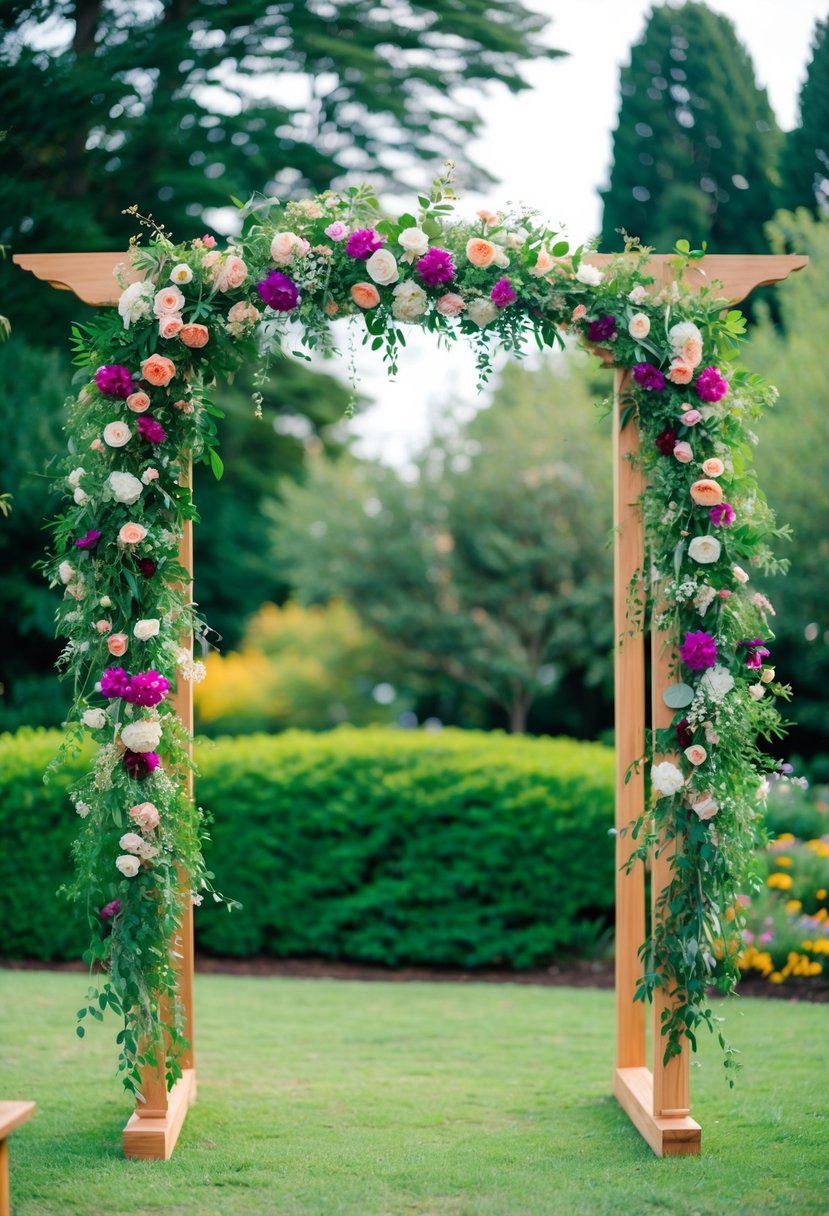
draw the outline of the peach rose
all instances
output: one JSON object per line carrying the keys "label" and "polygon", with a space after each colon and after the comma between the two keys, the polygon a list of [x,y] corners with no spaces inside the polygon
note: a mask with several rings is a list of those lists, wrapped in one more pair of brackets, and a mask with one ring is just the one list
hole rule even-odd
{"label": "peach rose", "polygon": [[715,478],[721,476],[724,471],[724,466],[723,461],[717,458],[710,458],[702,463],[702,469],[707,477]]}
{"label": "peach rose", "polygon": [[180,313],[185,303],[185,298],[177,286],[173,285],[159,290],[154,297],[153,311],[157,317]]}
{"label": "peach rose", "polygon": [[162,315],[159,319],[159,337],[166,339],[170,339],[176,336],[182,330],[183,324],[181,315],[177,313]]}
{"label": "peach rose", "polygon": [[104,635],[110,632],[112,628],[111,622],[105,619],[100,619],[95,623],[95,628],[99,634]]}
{"label": "peach rose", "polygon": [[142,378],[146,380],[151,384],[158,387],[163,387],[169,384],[176,374],[175,365],[171,359],[157,354],[153,354],[142,361],[140,365]]}
{"label": "peach rose", "polygon": [[587,310],[586,306],[583,304],[578,304],[573,310],[571,316],[571,321],[576,322],[582,318],[586,314]]}
{"label": "peach rose", "polygon": [[[207,270],[212,271],[212,277],[216,277],[220,270],[219,265],[221,255],[219,251],[211,247],[211,251],[204,255],[202,259],[202,267]],[[212,243],[215,245],[215,241]]]}
{"label": "peach rose", "polygon": [[723,489],[716,481],[708,479],[700,479],[692,484],[689,491],[693,500],[697,505],[709,507],[721,504],[723,500]]}
{"label": "peach rose", "polygon": [[148,394],[142,391],[138,391],[129,395],[126,399],[126,404],[131,411],[137,413],[142,413],[149,409],[151,403]]}
{"label": "peach rose", "polygon": [[456,317],[467,307],[462,296],[456,293],[448,292],[443,295],[437,300],[436,307],[438,312],[445,317]]}
{"label": "peach rose", "polygon": [[475,266],[481,268],[489,267],[495,261],[497,250],[493,242],[480,238],[471,238],[466,245],[466,255],[469,261]]}
{"label": "peach rose", "polygon": [[327,300],[323,307],[323,310],[327,316],[332,317],[336,316],[339,312],[339,305],[333,300]]}
{"label": "peach rose", "polygon": [[286,265],[290,263],[294,256],[304,256],[308,251],[310,247],[308,242],[293,232],[283,231],[275,234],[272,240],[270,248],[271,260],[278,265]]}
{"label": "peach rose", "polygon": [[535,277],[541,277],[549,272],[554,267],[554,260],[552,256],[546,248],[542,246],[539,251],[535,265],[529,269],[529,273]]}
{"label": "peach rose", "polygon": [[486,209],[482,209],[477,212],[478,217],[482,220],[485,225],[491,226],[496,224],[498,218],[496,214]]}
{"label": "peach rose", "polygon": [[100,439],[96,438],[90,444],[90,450],[97,452],[101,452],[105,451],[104,445]]}
{"label": "peach rose", "polygon": [[684,441],[680,441],[674,446],[673,455],[680,463],[689,463],[693,458],[693,451],[690,444]]}
{"label": "peach rose", "polygon": [[173,402],[173,407],[186,415],[193,413],[194,408],[191,402],[182,399]]}
{"label": "peach rose", "polygon": [[122,633],[113,633],[107,640],[107,646],[109,653],[115,657],[123,656],[126,652],[128,647],[128,639],[126,634]]}
{"label": "peach rose", "polygon": [[230,255],[225,262],[219,275],[217,285],[219,291],[224,292],[237,289],[246,279],[248,275],[248,269],[244,261],[236,255]]}
{"label": "peach rose", "polygon": [[352,286],[350,294],[355,304],[359,307],[366,310],[376,307],[380,301],[380,295],[376,288],[373,284],[365,282],[360,282]]}
{"label": "peach rose", "polygon": [[667,379],[675,384],[684,385],[690,383],[693,378],[694,372],[694,366],[676,357],[672,362],[667,374]]}
{"label": "peach rose", "polygon": [[688,747],[684,750],[684,754],[691,764],[698,766],[705,762],[707,758],[707,750],[699,744],[695,744]]}
{"label": "peach rose", "polygon": [[134,545],[139,543],[145,539],[147,534],[147,530],[143,525],[133,522],[128,522],[122,526],[119,532],[118,537],[119,542],[123,545]]}
{"label": "peach rose", "polygon": [[702,356],[702,343],[697,337],[690,337],[682,343],[677,352],[678,357],[684,362],[695,368],[701,362]]}
{"label": "peach rose", "polygon": [[183,344],[190,348],[196,349],[204,347],[207,343],[209,339],[209,332],[207,327],[203,324],[191,323],[183,326],[179,335]]}
{"label": "peach rose", "polygon": [[257,308],[252,304],[242,301],[237,301],[230,309],[228,313],[228,322],[232,324],[255,324],[259,319],[261,314]]}
{"label": "peach rose", "polygon": [[126,423],[116,420],[106,425],[103,432],[103,438],[105,442],[109,447],[118,448],[125,446],[131,439],[132,433]]}
{"label": "peach rose", "polygon": [[642,313],[636,313],[631,318],[628,327],[630,334],[636,341],[647,337],[651,327],[651,322],[647,315]]}

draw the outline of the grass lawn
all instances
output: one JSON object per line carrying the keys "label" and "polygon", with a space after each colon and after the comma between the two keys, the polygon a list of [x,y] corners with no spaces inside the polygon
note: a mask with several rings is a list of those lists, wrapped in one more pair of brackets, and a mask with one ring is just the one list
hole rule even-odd
{"label": "grass lawn", "polygon": [[114,1025],[94,1028],[81,1043],[71,1023],[86,987],[84,975],[0,971],[0,1097],[37,1100],[39,1113],[11,1139],[12,1189],[16,1216],[118,1216],[129,1213],[276,1216],[636,1216],[642,1213],[824,1216],[829,1210],[829,1012],[825,1006],[744,999],[729,1006],[728,1028],[744,1054],[737,1090],[728,1091],[713,1044],[706,1042],[701,1067],[693,1070],[693,1113],[703,1127],[703,1157],[656,1160],[609,1095],[612,1060],[613,997],[609,992],[474,984],[392,984],[214,976],[197,978],[199,1094],[170,1163],[127,1162],[120,1155],[120,1132],[130,1109],[112,1076]]}

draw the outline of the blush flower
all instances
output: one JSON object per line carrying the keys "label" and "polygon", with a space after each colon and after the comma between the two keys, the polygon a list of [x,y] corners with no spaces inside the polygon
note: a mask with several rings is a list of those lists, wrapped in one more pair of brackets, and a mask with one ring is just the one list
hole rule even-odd
{"label": "blush flower", "polygon": [[692,484],[689,491],[693,501],[698,505],[711,507],[719,505],[723,499],[723,491],[718,482],[712,479],[700,479]]}
{"label": "blush flower", "polygon": [[680,657],[683,663],[692,670],[705,670],[716,665],[717,660],[717,645],[715,639],[705,631],[688,631],[680,648]]}

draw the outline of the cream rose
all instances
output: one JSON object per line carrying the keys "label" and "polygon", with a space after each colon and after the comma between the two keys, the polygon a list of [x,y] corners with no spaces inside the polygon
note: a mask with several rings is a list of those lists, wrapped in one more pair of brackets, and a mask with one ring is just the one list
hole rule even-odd
{"label": "cream rose", "polygon": [[703,764],[707,758],[707,750],[699,744],[695,744],[685,748],[684,753],[689,762],[695,766]]}
{"label": "cream rose", "polygon": [[745,584],[749,582],[749,574],[740,566],[736,564],[732,566],[732,573],[734,578],[738,583]]}
{"label": "cream rose", "polygon": [[588,263],[583,261],[576,272],[575,277],[577,281],[589,286],[597,286],[603,281],[603,273],[596,267]]}
{"label": "cream rose", "polygon": [[721,476],[725,470],[724,462],[718,458],[709,458],[702,463],[701,468],[708,478],[715,478]]}
{"label": "cream rose", "polygon": [[217,281],[218,290],[224,293],[237,289],[244,283],[248,276],[248,269],[246,263],[239,257],[235,255],[229,255],[223,265]]}
{"label": "cream rose", "polygon": [[646,314],[640,312],[633,315],[630,320],[628,327],[630,335],[636,340],[644,339],[649,334],[651,326],[650,320]]}
{"label": "cream rose", "polygon": [[104,441],[109,447],[118,448],[125,446],[132,437],[132,433],[128,426],[124,422],[115,420],[106,425],[103,432],[103,437]]}
{"label": "cream rose", "polygon": [[163,288],[156,293],[153,303],[154,314],[158,317],[173,314],[180,314],[185,304],[185,297],[178,287],[174,285]]}
{"label": "cream rose", "polygon": [[710,700],[719,704],[734,687],[734,679],[728,670],[719,664],[714,667],[707,669],[700,680],[699,687]]}
{"label": "cream rose", "polygon": [[144,641],[151,639],[159,634],[160,626],[160,622],[159,618],[147,618],[138,620],[135,624],[133,630],[133,634],[137,640]]}
{"label": "cream rose", "polygon": [[131,807],[128,813],[130,818],[140,827],[142,831],[151,831],[158,827],[160,820],[159,812],[152,802],[144,802]]}
{"label": "cream rose", "polygon": [[141,481],[129,472],[116,472],[110,474],[107,480],[107,485],[117,502],[132,506],[140,498],[143,488]]}
{"label": "cream rose", "polygon": [[58,567],[58,574],[61,582],[65,585],[69,584],[74,577],[75,573],[74,568],[69,561],[63,560]]}
{"label": "cream rose", "polygon": [[482,328],[492,322],[498,315],[498,309],[494,303],[489,299],[484,297],[478,297],[472,299],[468,304],[467,309],[467,313],[470,319],[478,326]]}
{"label": "cream rose", "polygon": [[382,248],[375,251],[366,261],[366,271],[371,279],[377,284],[383,286],[396,282],[399,278],[399,272],[397,262],[391,252]]}
{"label": "cream rose", "polygon": [[721,552],[721,542],[711,535],[703,535],[692,538],[688,547],[688,554],[690,558],[700,564],[710,564],[715,562],[719,559]]}
{"label": "cream rose", "polygon": [[691,807],[700,819],[704,821],[711,819],[717,814],[719,807],[710,792],[706,792],[690,803]]}
{"label": "cream rose", "polygon": [[77,505],[82,506],[86,504],[89,500],[89,495],[78,485],[73,492],[73,500]]}
{"label": "cream rose", "polygon": [[78,487],[80,480],[85,474],[85,469],[82,467],[77,467],[71,471],[67,478],[68,483],[71,488],[74,489]]}
{"label": "cream rose", "polygon": [[84,711],[82,718],[83,724],[92,729],[100,729],[104,727],[106,723],[106,716],[102,708],[91,708]]}
{"label": "cream rose", "polygon": [[418,227],[410,227],[402,231],[398,238],[398,243],[404,250],[401,260],[410,264],[426,253],[429,246],[429,239],[426,233]]}
{"label": "cream rose", "polygon": [[640,305],[648,299],[648,290],[641,284],[636,284],[627,296],[628,300],[635,305]]}
{"label": "cream rose", "polygon": [[255,306],[244,301],[237,301],[230,309],[228,313],[228,323],[236,325],[254,325],[260,318],[260,312]]}
{"label": "cream rose", "polygon": [[669,797],[677,793],[686,784],[682,773],[678,767],[667,760],[651,766],[651,783],[653,787],[661,796]]}
{"label": "cream rose", "polygon": [[154,751],[161,741],[162,733],[161,723],[154,719],[146,718],[124,725],[121,730],[121,740],[128,749],[135,752],[145,752]]}
{"label": "cream rose", "polygon": [[128,522],[119,529],[118,540],[123,546],[138,544],[146,538],[147,534],[147,530],[143,525],[133,522]]}
{"label": "cream rose", "polygon": [[306,255],[310,247],[307,241],[292,232],[283,231],[275,234],[271,242],[270,251],[271,260],[278,265],[288,265],[296,255],[298,257]]}
{"label": "cream rose", "polygon": [[764,695],[766,690],[762,681],[749,686],[749,694],[754,701],[759,701]]}
{"label": "cream rose", "polygon": [[140,863],[138,858],[130,854],[123,854],[116,858],[115,865],[122,875],[128,878],[134,877],[138,874],[140,867]]}
{"label": "cream rose", "polygon": [[425,292],[416,284],[410,280],[396,284],[393,290],[393,298],[392,311],[395,318],[405,321],[412,321],[417,319],[425,312],[427,305],[427,297]]}
{"label": "cream rose", "polygon": [[542,246],[539,250],[535,265],[529,268],[529,273],[534,277],[541,277],[548,273],[556,263],[554,259],[546,247]]}
{"label": "cream rose", "polygon": [[763,683],[768,684],[772,682],[775,678],[776,672],[775,668],[764,668],[760,677]]}

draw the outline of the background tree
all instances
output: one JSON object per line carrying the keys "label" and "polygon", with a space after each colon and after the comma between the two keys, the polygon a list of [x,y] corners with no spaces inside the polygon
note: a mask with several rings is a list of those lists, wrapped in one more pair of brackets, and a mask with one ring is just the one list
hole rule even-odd
{"label": "background tree", "polygon": [[829,371],[819,337],[823,320],[829,310],[829,220],[817,219],[801,208],[796,214],[780,213],[768,228],[775,253],[794,248],[810,255],[810,266],[778,287],[782,329],[776,329],[768,315],[761,316],[752,333],[747,363],[780,387],[780,401],[758,427],[760,441],[756,454],[757,474],[780,521],[794,526],[793,543],[780,553],[791,560],[791,573],[763,588],[775,605],[773,654],[779,677],[793,685],[795,696],[788,715],[797,723],[787,742],[792,751],[811,756],[821,752],[820,779],[829,781],[829,725],[826,708],[826,690],[829,685],[829,412]]}
{"label": "background tree", "polygon": [[800,94],[800,123],[786,135],[781,157],[781,181],[779,195],[780,205],[791,210],[801,206],[827,214],[829,210],[829,40],[827,36],[829,18],[816,23],[813,41],[813,53]]}
{"label": "background tree", "polygon": [[768,248],[762,228],[773,212],[773,190],[780,137],[765,91],[757,86],[752,64],[730,21],[699,3],[687,3],[678,8],[666,5],[654,8],[641,41],[632,47],[630,64],[621,70],[621,104],[614,142],[610,186],[603,194],[602,248],[622,248],[621,228],[661,251],[670,250],[680,235],[698,246],[705,239],[714,253],[763,252]]}
{"label": "background tree", "polygon": [[546,364],[536,373],[508,367],[492,403],[462,428],[437,435],[417,460],[413,478],[379,465],[350,459],[313,462],[306,486],[289,486],[277,511],[277,551],[302,602],[313,603],[340,596],[352,605],[364,621],[394,645],[413,668],[473,689],[514,732],[527,730],[533,705],[544,697],[558,728],[589,735],[607,722],[598,687],[607,676],[612,638],[608,539],[610,520],[608,432],[599,432],[589,406],[590,390],[584,375],[564,375]]}

